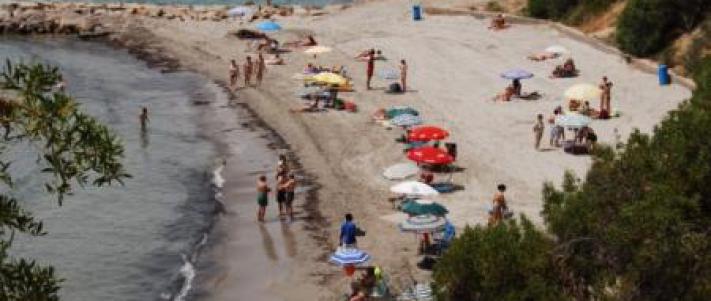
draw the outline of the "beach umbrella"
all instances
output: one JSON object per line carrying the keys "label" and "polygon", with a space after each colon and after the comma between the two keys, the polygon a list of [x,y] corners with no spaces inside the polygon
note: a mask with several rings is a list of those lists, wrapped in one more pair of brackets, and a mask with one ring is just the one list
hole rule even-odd
{"label": "beach umbrella", "polygon": [[405,181],[407,182],[402,182],[391,187],[390,191],[394,193],[407,195],[414,196],[432,196],[440,194],[435,189],[428,185],[424,183],[415,181]]}
{"label": "beach umbrella", "polygon": [[525,70],[521,69],[511,69],[501,73],[501,77],[507,79],[515,80],[516,79],[526,79],[531,78],[535,75]]}
{"label": "beach umbrella", "polygon": [[398,70],[391,68],[386,68],[379,71],[379,76],[384,79],[389,80],[396,80],[400,78],[400,73]]}
{"label": "beach umbrella", "polygon": [[443,140],[449,136],[449,132],[441,128],[434,126],[417,126],[419,127],[412,128],[409,132],[407,137],[409,141],[422,141]]}
{"label": "beach umbrella", "polygon": [[336,85],[340,86],[348,84],[347,83],[347,79],[340,75],[335,73],[329,72],[323,72],[318,74],[311,77],[310,79],[316,82],[317,82],[330,85]]}
{"label": "beach umbrella", "polygon": [[411,216],[424,215],[430,214],[436,216],[443,216],[450,212],[442,205],[438,203],[428,200],[419,199],[417,200],[410,200],[403,203],[401,207],[401,211]]}
{"label": "beach umbrella", "polygon": [[410,107],[406,106],[394,106],[387,110],[386,109],[386,114],[389,119],[391,119],[397,116],[404,114],[408,114],[416,116],[420,115],[418,111]]}
{"label": "beach umbrella", "polygon": [[554,45],[545,49],[545,52],[557,54],[562,54],[569,53],[569,50],[566,48],[562,46],[558,45]]}
{"label": "beach umbrella", "polygon": [[237,6],[227,11],[227,15],[231,17],[240,17],[252,14],[253,13],[253,9],[249,7],[243,6]]}
{"label": "beach umbrella", "polygon": [[437,165],[444,165],[452,163],[454,159],[447,151],[437,147],[427,146],[412,149],[407,152],[407,158],[418,163],[423,163]]}
{"label": "beach umbrella", "polygon": [[275,32],[281,30],[282,28],[279,24],[273,21],[269,20],[268,21],[264,21],[257,24],[256,27],[259,30],[263,32]]}
{"label": "beach umbrella", "polygon": [[419,215],[410,217],[406,220],[398,225],[401,231],[405,232],[422,233],[428,233],[439,232],[445,229],[445,226],[447,222],[446,219],[438,216],[430,215]]}
{"label": "beach umbrella", "polygon": [[591,84],[583,83],[585,84],[577,84],[572,86],[565,91],[564,95],[567,100],[590,101],[598,100],[600,98],[602,91],[598,86]]}
{"label": "beach umbrella", "polygon": [[370,255],[363,251],[356,248],[340,248],[330,256],[329,261],[334,264],[341,266],[358,265],[366,262],[370,259]]}
{"label": "beach umbrella", "polygon": [[567,128],[573,128],[578,129],[586,126],[592,121],[590,117],[577,113],[571,112],[566,114],[558,115],[555,119],[555,124]]}
{"label": "beach umbrella", "polygon": [[303,52],[306,54],[313,55],[331,52],[332,50],[332,48],[324,46],[313,46],[311,47],[310,47]]}
{"label": "beach umbrella", "polygon": [[401,180],[415,175],[419,172],[419,168],[417,165],[407,162],[409,163],[400,163],[393,165],[389,167],[384,170],[383,175],[386,179],[391,180]]}
{"label": "beach umbrella", "polygon": [[401,114],[389,120],[391,124],[396,126],[407,127],[421,124],[422,123],[422,119],[418,116],[409,114]]}

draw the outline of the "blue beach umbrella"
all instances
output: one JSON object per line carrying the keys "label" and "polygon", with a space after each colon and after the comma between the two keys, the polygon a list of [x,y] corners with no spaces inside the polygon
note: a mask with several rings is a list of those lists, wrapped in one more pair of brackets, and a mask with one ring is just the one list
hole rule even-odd
{"label": "blue beach umbrella", "polygon": [[567,128],[576,128],[576,129],[584,127],[588,125],[592,120],[590,117],[577,113],[568,113],[564,115],[558,115],[555,120],[555,124]]}
{"label": "blue beach umbrella", "polygon": [[504,72],[501,75],[502,78],[514,80],[515,79],[526,79],[531,78],[535,75],[525,70],[521,69],[512,69]]}
{"label": "blue beach umbrella", "polygon": [[258,23],[256,26],[257,29],[263,32],[273,32],[281,30],[282,28],[279,24],[273,21],[265,21]]}
{"label": "blue beach umbrella", "polygon": [[363,251],[356,248],[340,248],[334,253],[333,253],[329,259],[329,262],[341,266],[353,265],[357,265],[362,264],[370,260],[370,255]]}
{"label": "blue beach umbrella", "polygon": [[409,114],[403,114],[396,116],[390,120],[391,124],[396,126],[407,127],[422,124],[422,120],[423,119],[418,116],[413,115]]}

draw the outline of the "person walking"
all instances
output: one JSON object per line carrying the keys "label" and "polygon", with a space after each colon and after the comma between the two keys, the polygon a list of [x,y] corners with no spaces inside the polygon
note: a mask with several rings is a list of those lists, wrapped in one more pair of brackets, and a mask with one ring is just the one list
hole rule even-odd
{"label": "person walking", "polygon": [[266,64],[263,56],[261,52],[260,54],[259,52],[256,67],[256,75],[257,85],[261,85],[263,77],[266,71]]}
{"label": "person walking", "polygon": [[371,82],[374,72],[375,50],[371,49],[368,54],[367,67],[367,74],[366,72],[367,78],[367,89],[370,90],[371,88]]}
{"label": "person walking", "polygon": [[146,131],[149,120],[148,111],[147,107],[142,107],[142,110],[140,115],[139,118],[141,126],[141,131],[144,132]]}
{"label": "person walking", "polygon": [[230,87],[231,87],[233,91],[236,90],[238,84],[237,82],[239,78],[239,67],[234,59],[232,59],[230,63],[229,72]]}
{"label": "person walking", "polygon": [[244,75],[244,79],[245,87],[249,86],[251,82],[251,78],[253,71],[254,68],[251,56],[247,56],[245,64],[243,65]]}
{"label": "person walking", "polygon": [[357,230],[357,226],[353,221],[353,217],[351,213],[346,213],[344,222],[341,225],[339,239],[339,246],[348,247],[356,247],[357,243],[356,238]]}
{"label": "person walking", "polygon": [[257,201],[259,208],[257,214],[257,218],[259,222],[264,222],[264,218],[266,209],[268,202],[268,194],[271,190],[268,185],[266,175],[261,175],[258,180],[257,185]]}
{"label": "person walking", "polygon": [[408,67],[405,60],[403,58],[400,63],[399,70],[400,68],[400,77],[402,92],[405,92],[406,90],[407,75]]}
{"label": "person walking", "polygon": [[543,120],[543,115],[538,113],[536,122],[533,128],[534,136],[534,145],[536,150],[540,150],[540,144],[545,128],[545,126]]}

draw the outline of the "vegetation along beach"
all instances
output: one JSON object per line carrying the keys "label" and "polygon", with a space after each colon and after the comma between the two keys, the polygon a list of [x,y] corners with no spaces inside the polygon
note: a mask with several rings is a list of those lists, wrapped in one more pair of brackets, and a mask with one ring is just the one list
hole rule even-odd
{"label": "vegetation along beach", "polygon": [[710,169],[711,93],[711,3],[703,0],[434,0],[304,1],[115,3],[111,2],[0,2],[0,122],[3,126],[0,169],[0,300],[578,300],[706,300],[711,296]]}

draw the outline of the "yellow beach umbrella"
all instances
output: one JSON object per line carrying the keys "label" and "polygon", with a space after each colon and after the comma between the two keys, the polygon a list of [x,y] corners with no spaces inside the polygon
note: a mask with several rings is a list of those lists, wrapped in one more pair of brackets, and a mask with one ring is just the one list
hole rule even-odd
{"label": "yellow beach umbrella", "polygon": [[583,83],[585,84],[577,84],[572,86],[565,91],[564,95],[567,100],[590,101],[599,100],[602,92],[599,87],[591,84]]}
{"label": "yellow beach umbrella", "polygon": [[305,50],[304,53],[313,55],[325,53],[333,51],[332,50],[332,48],[324,46],[314,46]]}
{"label": "yellow beach umbrella", "polygon": [[313,81],[320,83],[331,85],[335,85],[342,86],[347,84],[347,80],[342,76],[334,73],[328,72],[324,72],[316,75],[310,78]]}

